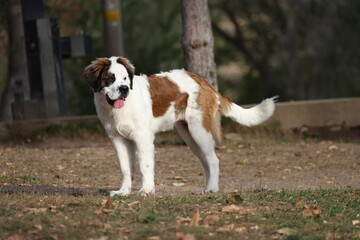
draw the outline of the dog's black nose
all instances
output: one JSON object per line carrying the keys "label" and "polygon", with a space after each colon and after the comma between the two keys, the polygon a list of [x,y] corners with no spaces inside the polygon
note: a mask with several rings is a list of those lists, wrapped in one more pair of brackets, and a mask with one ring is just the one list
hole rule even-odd
{"label": "dog's black nose", "polygon": [[120,92],[125,94],[128,93],[129,89],[129,87],[125,85],[123,85],[119,87],[119,90]]}

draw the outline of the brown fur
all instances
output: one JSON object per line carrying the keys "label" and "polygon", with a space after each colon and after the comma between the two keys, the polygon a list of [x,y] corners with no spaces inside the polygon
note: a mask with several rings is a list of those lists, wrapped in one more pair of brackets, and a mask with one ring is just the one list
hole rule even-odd
{"label": "brown fur", "polygon": [[135,69],[133,65],[132,65],[128,59],[122,57],[118,57],[117,62],[123,65],[127,70],[129,74],[129,77],[132,79],[134,75],[135,71]]}
{"label": "brown fur", "polygon": [[180,116],[184,116],[187,105],[187,103],[189,95],[186,93],[182,93],[177,96],[175,104],[176,114],[176,116],[179,120]]}
{"label": "brown fur", "polygon": [[218,95],[220,97],[217,91],[215,91],[211,85],[202,78],[193,73],[189,72],[186,73],[200,85],[200,89],[198,94],[198,98],[197,100],[201,110],[202,110],[202,119],[204,128],[209,132],[212,132],[213,129],[215,116],[217,111],[219,107],[218,99]]}
{"label": "brown fur", "polygon": [[200,89],[197,101],[202,111],[203,115],[203,127],[209,132],[213,132],[214,122],[216,115],[217,110],[220,110],[220,112],[225,113],[229,111],[232,101],[215,90],[207,81],[195,74],[190,72],[186,73],[200,85]]}
{"label": "brown fur", "polygon": [[171,102],[175,102],[175,107],[179,112],[184,111],[187,105],[188,94],[184,93],[180,93],[179,87],[174,83],[166,77],[159,76],[155,75],[150,75],[152,76],[148,76],[149,84],[149,89],[152,101],[152,109],[154,117],[159,117],[164,115],[171,104]]}
{"label": "brown fur", "polygon": [[106,76],[108,68],[109,69],[111,62],[109,59],[105,58],[98,58],[94,61],[84,70],[83,75],[89,84],[95,92],[99,91],[101,88],[105,86],[105,81],[103,80]]}

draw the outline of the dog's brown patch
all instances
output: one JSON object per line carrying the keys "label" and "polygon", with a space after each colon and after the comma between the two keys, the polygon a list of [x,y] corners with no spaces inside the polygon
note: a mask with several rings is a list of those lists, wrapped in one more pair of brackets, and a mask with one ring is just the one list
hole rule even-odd
{"label": "dog's brown patch", "polygon": [[84,78],[87,80],[88,84],[92,87],[95,92],[100,91],[101,88],[104,87],[106,83],[105,83],[104,79],[110,66],[111,62],[109,59],[105,58],[98,58],[92,62],[88,67],[86,67],[83,73]]}
{"label": "dog's brown patch", "polygon": [[197,100],[201,110],[202,110],[203,126],[209,132],[213,132],[214,122],[216,115],[217,110],[220,110],[220,112],[227,112],[230,110],[230,106],[232,102],[230,99],[224,96],[218,92],[205,80],[199,76],[190,72],[186,73],[199,84],[200,88],[198,95],[198,99]]}
{"label": "dog's brown patch", "polygon": [[183,116],[185,115],[185,111],[187,106],[187,103],[189,95],[186,93],[182,93],[178,95],[176,99],[175,106],[176,112],[176,116],[178,119],[182,117],[179,116]]}
{"label": "dog's brown patch", "polygon": [[122,64],[127,70],[130,78],[132,79],[134,75],[135,71],[135,67],[132,65],[128,59],[122,57],[118,57],[117,62],[118,63]]}
{"label": "dog's brown patch", "polygon": [[188,75],[197,82],[200,86],[197,101],[200,108],[202,112],[202,120],[203,126],[208,132],[212,132],[213,129],[215,116],[219,106],[218,98],[219,94],[211,85],[202,78],[195,74],[190,72],[187,72]]}
{"label": "dog's brown patch", "polygon": [[152,109],[154,117],[159,117],[164,115],[169,107],[170,107],[171,103],[175,101],[175,108],[178,110],[185,109],[187,104],[187,99],[188,95],[180,93],[179,87],[165,76],[152,75],[148,77],[149,85],[149,89],[152,101]]}

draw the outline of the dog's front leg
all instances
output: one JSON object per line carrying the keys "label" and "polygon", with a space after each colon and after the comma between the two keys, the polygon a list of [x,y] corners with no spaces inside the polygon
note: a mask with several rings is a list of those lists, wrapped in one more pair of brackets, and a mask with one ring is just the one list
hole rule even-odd
{"label": "dog's front leg", "polygon": [[150,133],[142,133],[137,135],[135,139],[135,144],[136,144],[139,161],[140,170],[142,175],[142,186],[138,194],[145,196],[149,194],[155,193],[154,174],[154,169],[155,165],[154,160],[154,145],[153,143],[154,139],[154,135]]}
{"label": "dog's front leg", "polygon": [[110,137],[116,150],[117,156],[119,161],[122,174],[122,181],[120,189],[117,191],[112,191],[110,192],[110,196],[112,197],[116,195],[126,196],[130,194],[131,193],[132,183],[132,176],[134,168],[135,156],[135,151],[133,142],[124,138],[120,136],[116,137]]}

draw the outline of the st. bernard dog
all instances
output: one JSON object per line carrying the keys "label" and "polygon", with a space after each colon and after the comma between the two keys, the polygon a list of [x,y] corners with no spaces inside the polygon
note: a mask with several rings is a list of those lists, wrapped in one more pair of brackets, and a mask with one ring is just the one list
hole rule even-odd
{"label": "st. bernard dog", "polygon": [[212,133],[215,115],[217,111],[242,125],[249,126],[260,124],[269,118],[274,113],[276,97],[266,99],[256,106],[249,109],[245,109],[235,104],[215,90],[203,79],[193,73],[182,70],[174,70],[149,76],[143,75],[134,75],[135,67],[124,57],[111,57],[109,58],[98,58],[85,68],[83,75],[93,90],[97,114],[114,146],[120,164],[122,175],[122,183],[120,189],[116,191],[111,191],[110,196],[121,195],[129,195],[132,190],[132,177],[135,167],[135,157],[139,160],[140,171],[142,175],[142,184],[139,194],[146,195],[155,192],[154,175],[154,138],[156,133],[169,130],[175,128],[194,154],[200,159],[206,174],[206,181],[205,192],[217,192],[219,188],[219,160],[214,150],[214,141]]}

